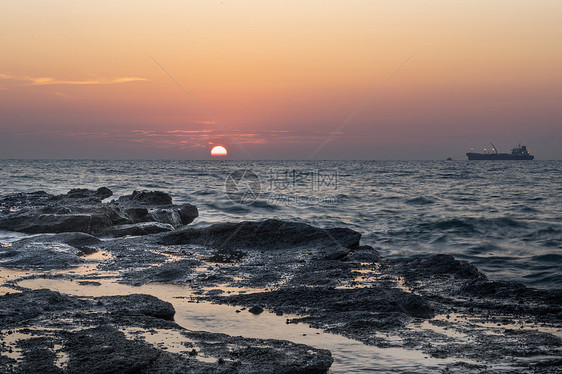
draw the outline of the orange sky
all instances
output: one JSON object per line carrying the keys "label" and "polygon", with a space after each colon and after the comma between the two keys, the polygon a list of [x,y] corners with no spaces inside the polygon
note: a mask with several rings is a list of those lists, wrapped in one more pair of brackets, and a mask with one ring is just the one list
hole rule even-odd
{"label": "orange sky", "polygon": [[[297,158],[364,159],[426,159],[461,158],[470,147],[481,148],[492,140],[502,152],[519,142],[526,143],[538,159],[562,159],[562,3],[558,1],[428,1],[119,1],[2,1],[0,5],[0,158],[140,158],[207,159],[213,144],[226,145],[230,158]],[[179,86],[188,91],[207,111],[202,110]],[[366,105],[360,106],[375,90],[376,94]]]}

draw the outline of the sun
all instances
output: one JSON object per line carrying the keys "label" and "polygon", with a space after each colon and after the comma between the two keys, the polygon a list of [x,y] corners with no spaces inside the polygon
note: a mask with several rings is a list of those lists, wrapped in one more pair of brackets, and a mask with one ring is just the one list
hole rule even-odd
{"label": "sun", "polygon": [[221,146],[216,146],[212,148],[211,152],[211,156],[225,156],[227,155],[227,151],[225,147]]}

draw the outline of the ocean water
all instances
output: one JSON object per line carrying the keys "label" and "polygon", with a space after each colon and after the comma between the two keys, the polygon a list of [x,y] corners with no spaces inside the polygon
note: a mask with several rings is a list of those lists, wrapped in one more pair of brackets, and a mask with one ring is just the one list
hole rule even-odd
{"label": "ocean water", "polygon": [[[114,191],[114,198],[139,190],[160,190],[170,193],[176,203],[188,202],[199,206],[200,217],[191,225],[204,226],[219,222],[275,218],[299,221],[323,227],[345,226],[363,233],[362,243],[376,247],[383,256],[394,258],[446,253],[474,264],[491,279],[516,280],[533,287],[546,288],[562,288],[562,161],[492,162],[442,161],[135,161],[45,160],[0,160],[0,195],[41,190],[51,193],[64,193],[73,188],[95,188],[106,186]],[[0,231],[0,241],[13,240],[20,235]]]}

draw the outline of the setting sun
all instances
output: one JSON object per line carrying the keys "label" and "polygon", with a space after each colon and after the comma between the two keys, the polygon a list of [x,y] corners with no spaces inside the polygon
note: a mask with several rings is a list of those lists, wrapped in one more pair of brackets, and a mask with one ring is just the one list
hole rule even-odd
{"label": "setting sun", "polygon": [[211,153],[212,156],[225,156],[227,155],[227,151],[225,147],[221,146],[216,146],[212,148]]}

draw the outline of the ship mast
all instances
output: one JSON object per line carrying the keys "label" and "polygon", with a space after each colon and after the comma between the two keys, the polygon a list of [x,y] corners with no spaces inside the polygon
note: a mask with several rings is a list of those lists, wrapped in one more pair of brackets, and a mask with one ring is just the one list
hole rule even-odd
{"label": "ship mast", "polygon": [[497,150],[495,146],[494,146],[492,142],[490,144],[492,145],[492,149],[495,155],[496,153],[497,155]]}

